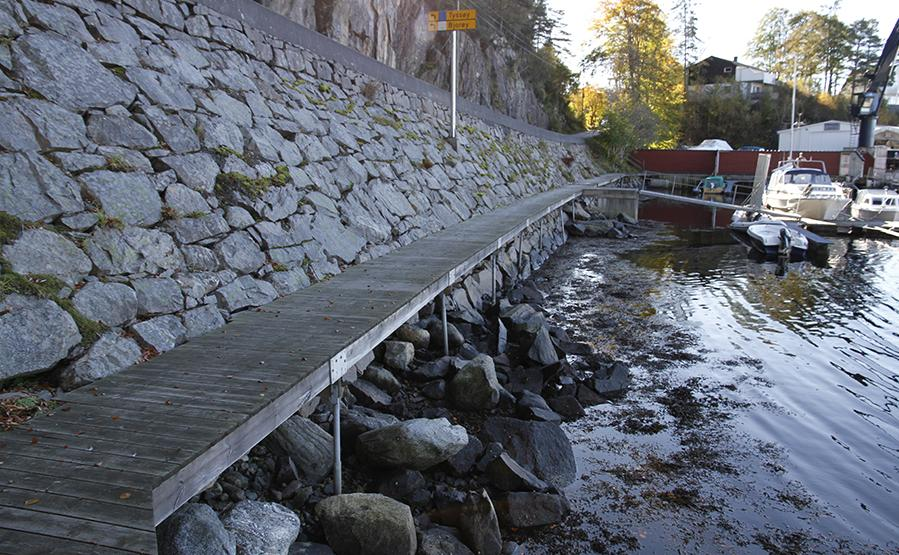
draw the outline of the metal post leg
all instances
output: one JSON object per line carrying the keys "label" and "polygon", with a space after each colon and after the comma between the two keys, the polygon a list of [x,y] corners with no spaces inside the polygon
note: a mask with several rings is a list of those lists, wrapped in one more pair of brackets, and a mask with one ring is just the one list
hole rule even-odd
{"label": "metal post leg", "polygon": [[713,206],[712,209],[712,227],[713,229],[717,227],[716,223],[717,217],[717,208]]}
{"label": "metal post leg", "polygon": [[493,253],[491,260],[491,270],[492,292],[492,302],[495,304],[497,301],[497,287],[496,283],[497,271],[497,254]]}
{"label": "metal post leg", "polygon": [[342,492],[342,478],[341,445],[340,418],[341,413],[340,406],[340,394],[341,382],[339,381],[332,385],[333,417],[333,435],[334,465],[333,469],[334,473],[334,485],[335,495],[340,495]]}
{"label": "metal post leg", "polygon": [[519,234],[518,237],[517,261],[517,268],[519,275],[522,271],[522,266],[521,268],[522,260],[522,234]]}
{"label": "metal post leg", "polygon": [[441,313],[443,334],[444,354],[445,356],[449,356],[449,350],[448,329],[446,307],[446,301],[445,294],[441,293]]}

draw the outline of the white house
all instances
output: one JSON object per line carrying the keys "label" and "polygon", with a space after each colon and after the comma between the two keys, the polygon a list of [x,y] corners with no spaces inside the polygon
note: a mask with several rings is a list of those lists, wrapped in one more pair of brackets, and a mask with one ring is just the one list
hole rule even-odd
{"label": "white house", "polygon": [[[793,134],[792,151],[841,151],[847,148],[853,148],[857,145],[858,128],[853,129],[850,123],[846,121],[830,120],[796,127]],[[791,135],[790,128],[778,131],[779,145],[778,151],[791,151]]]}

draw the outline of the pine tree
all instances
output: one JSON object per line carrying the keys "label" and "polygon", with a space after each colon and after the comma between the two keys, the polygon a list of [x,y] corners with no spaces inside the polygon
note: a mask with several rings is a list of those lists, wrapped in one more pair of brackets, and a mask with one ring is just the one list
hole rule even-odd
{"label": "pine tree", "polygon": [[677,58],[683,63],[684,83],[685,90],[689,83],[689,76],[688,67],[697,61],[697,54],[701,41],[698,37],[697,19],[695,14],[695,10],[699,4],[698,0],[676,0],[673,9],[674,14],[677,25],[676,34],[678,38],[675,51]]}

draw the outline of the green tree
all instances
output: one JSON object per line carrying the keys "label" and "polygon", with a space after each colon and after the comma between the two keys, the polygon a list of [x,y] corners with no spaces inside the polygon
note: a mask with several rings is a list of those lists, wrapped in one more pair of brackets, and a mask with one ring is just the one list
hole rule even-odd
{"label": "green tree", "polygon": [[677,25],[676,32],[677,38],[675,52],[677,59],[683,63],[684,88],[689,85],[689,78],[688,67],[696,61],[698,49],[701,42],[698,36],[697,19],[694,11],[699,2],[695,0],[676,0],[672,7]]}
{"label": "green tree", "polygon": [[855,87],[859,86],[863,87],[867,80],[866,75],[874,70],[878,61],[882,47],[881,39],[878,34],[878,22],[874,19],[858,19],[849,26],[849,52],[846,61],[848,72],[843,88],[844,92],[851,93]]}
{"label": "green tree", "polygon": [[792,73],[787,54],[786,42],[791,33],[790,14],[788,10],[783,8],[771,8],[763,17],[752,40],[749,45],[747,54],[760,66],[774,73],[779,80]]}
{"label": "green tree", "polygon": [[598,39],[598,45],[588,55],[584,63],[585,67],[595,69],[598,65],[607,68],[611,77],[616,100],[613,104],[633,114],[643,115],[645,111],[652,115],[657,124],[650,126],[641,126],[642,129],[654,128],[656,133],[652,144],[674,146],[679,137],[680,109],[683,99],[682,70],[672,54],[672,42],[663,14],[658,5],[650,0],[604,0],[600,7],[600,15],[592,27]]}

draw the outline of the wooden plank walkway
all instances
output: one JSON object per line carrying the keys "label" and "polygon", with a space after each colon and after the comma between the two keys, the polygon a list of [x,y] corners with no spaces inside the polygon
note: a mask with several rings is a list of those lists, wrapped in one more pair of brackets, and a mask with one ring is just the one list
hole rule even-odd
{"label": "wooden plank walkway", "polygon": [[61,407],[10,432],[0,434],[0,554],[59,553],[156,553],[156,526],[311,399],[322,392],[416,312],[531,224],[579,197],[584,186],[569,186],[529,197],[507,207],[468,220],[377,259],[351,267],[339,275],[258,309],[238,313],[226,327],[193,340],[152,360],[63,395]]}

